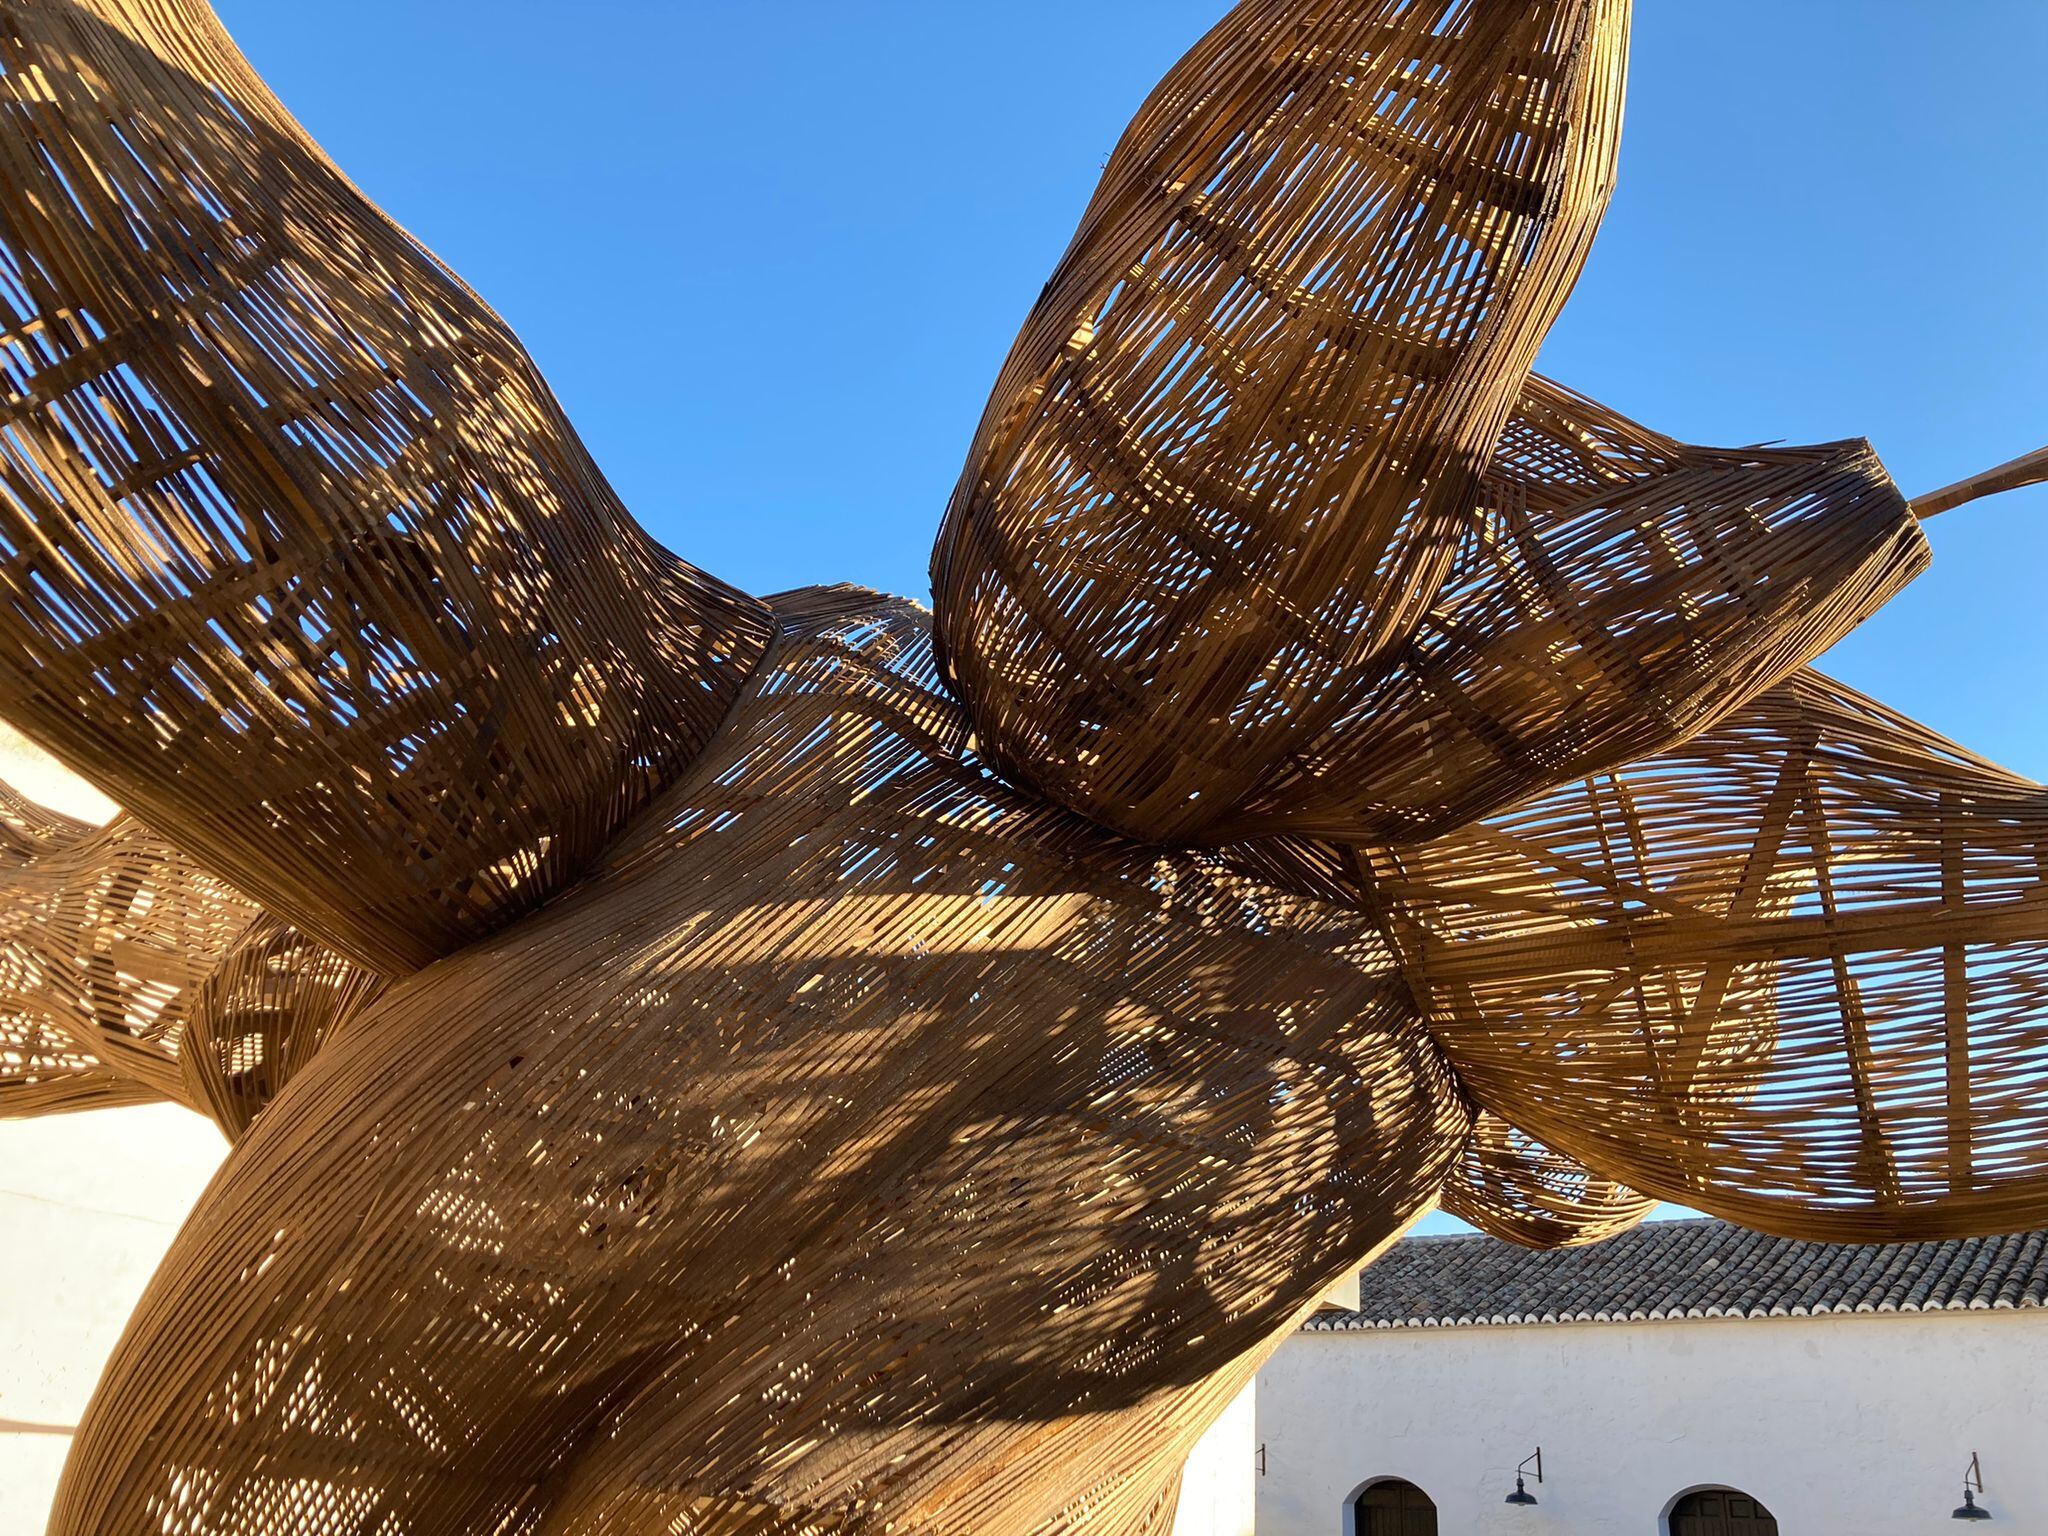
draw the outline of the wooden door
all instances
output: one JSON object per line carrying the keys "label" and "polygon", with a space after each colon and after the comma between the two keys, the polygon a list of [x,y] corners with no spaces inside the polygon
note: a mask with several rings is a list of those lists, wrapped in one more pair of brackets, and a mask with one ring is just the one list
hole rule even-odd
{"label": "wooden door", "polygon": [[1355,1504],[1357,1536],[1438,1536],[1437,1511],[1433,1502],[1421,1489],[1410,1483],[1394,1480],[1374,1484],[1361,1495]]}
{"label": "wooden door", "polygon": [[1674,1506],[1670,1519],[1671,1536],[1778,1536],[1778,1523],[1765,1507],[1750,1496],[1734,1490],[1703,1490],[1685,1496]]}

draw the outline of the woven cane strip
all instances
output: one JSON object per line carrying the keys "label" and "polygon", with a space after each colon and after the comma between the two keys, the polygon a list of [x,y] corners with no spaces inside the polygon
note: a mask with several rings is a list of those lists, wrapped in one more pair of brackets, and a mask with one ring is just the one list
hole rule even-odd
{"label": "woven cane strip", "polygon": [[1459,827],[1558,783],[1661,751],[1704,729],[1832,644],[1924,570],[1929,554],[1913,515],[1866,443],[1720,451],[1676,443],[1542,379],[1531,380],[1494,458],[1450,578],[1380,688],[1256,791],[1224,830],[1405,842]]}
{"label": "woven cane strip", "polygon": [[[160,1096],[142,1084],[129,1081],[100,1063],[75,1035],[34,1007],[0,1008],[0,1119],[150,1101]],[[83,840],[92,833],[91,825],[52,812],[0,782],[0,892],[15,883],[21,871],[54,848]],[[0,960],[0,964],[24,979],[30,974],[26,957],[16,956]]]}
{"label": "woven cane strip", "polygon": [[0,879],[0,1113],[17,1114],[185,1096],[176,1056],[191,993],[256,913],[246,899],[125,815],[99,830],[79,823],[63,824],[38,853],[6,848],[13,865]]}
{"label": "woven cane strip", "polygon": [[384,991],[384,979],[308,938],[280,919],[266,914],[252,923],[198,989],[189,1011],[179,1055],[188,1098],[206,1108],[232,1140],[239,1139],[259,1112],[313,1059],[325,1040]]}
{"label": "woven cane strip", "polygon": [[1908,1240],[2020,1229],[2048,1222],[2048,815],[2048,793],[1811,671],[1775,689],[1682,749],[1554,792],[1458,835],[1385,857],[1380,898],[1395,907],[1433,1022],[1471,1091],[1546,1142],[1635,1187],[1786,1235],[1844,1240]]}
{"label": "woven cane strip", "polygon": [[1328,1285],[1429,1204],[1470,1123],[1370,918],[1261,887],[1213,859],[1132,845],[1005,789],[966,755],[967,720],[936,683],[924,617],[903,603],[833,590],[781,601],[787,634],[711,751],[575,889],[502,934],[396,985],[327,1044],[286,1095],[284,1119],[259,1114],[150,1291],[85,1424],[60,1500],[57,1529],[341,1533],[402,1516],[408,1536],[538,1527],[553,1531],[892,1529],[1031,1533],[1154,1447],[1188,1445],[1220,1401],[1166,1424],[1144,1417],[1165,1393],[1229,1386]]}

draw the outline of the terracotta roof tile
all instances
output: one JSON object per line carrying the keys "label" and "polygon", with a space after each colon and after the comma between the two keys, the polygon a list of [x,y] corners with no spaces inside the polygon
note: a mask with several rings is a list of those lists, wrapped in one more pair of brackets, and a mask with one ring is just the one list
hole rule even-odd
{"label": "terracotta roof tile", "polygon": [[1831,1313],[2036,1308],[2048,1306],[2048,1233],[1870,1246],[1792,1240],[1759,1234],[1713,1218],[1651,1222],[1594,1247],[1536,1253],[1483,1236],[1434,1236],[1405,1239],[1362,1274],[1359,1310],[1322,1312],[1303,1326],[1313,1330],[1472,1326],[1710,1317],[1804,1316]]}

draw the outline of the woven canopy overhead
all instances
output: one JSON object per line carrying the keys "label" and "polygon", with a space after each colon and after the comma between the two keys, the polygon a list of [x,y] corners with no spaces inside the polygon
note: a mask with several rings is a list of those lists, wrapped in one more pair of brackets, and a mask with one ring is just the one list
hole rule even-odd
{"label": "woven canopy overhead", "polygon": [[1170,1528],[1186,1449],[1321,1295],[1437,1203],[1536,1248],[1597,1243],[1670,1197],[1776,1232],[1857,1240],[1943,1237],[2048,1224],[2048,795],[1809,669],[1928,562],[1917,518],[2048,474],[2037,454],[1908,505],[1865,443],[1715,450],[1670,439],[1528,371],[1583,262],[1613,181],[1626,55],[1626,0],[1243,0],[1175,67],[1138,114],[998,378],[937,541],[933,609],[847,587],[750,597],[661,550],[618,503],[505,324],[324,159],[196,0],[0,0],[0,714],[127,809],[102,829],[0,799],[0,1114],[173,1098],[213,1116],[236,1144],[145,1296],[78,1434],[53,1521],[55,1536],[805,1536],[1153,1536]]}

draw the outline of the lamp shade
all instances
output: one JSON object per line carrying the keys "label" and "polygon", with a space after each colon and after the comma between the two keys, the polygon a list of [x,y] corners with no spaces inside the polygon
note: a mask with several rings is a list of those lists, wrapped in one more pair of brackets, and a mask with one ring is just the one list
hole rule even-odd
{"label": "lamp shade", "polygon": [[1977,1521],[1984,1521],[1992,1519],[1991,1513],[1975,1504],[1973,1491],[1967,1487],[1964,1490],[1964,1501],[1962,1505],[1953,1510],[1951,1518],[1958,1520]]}

